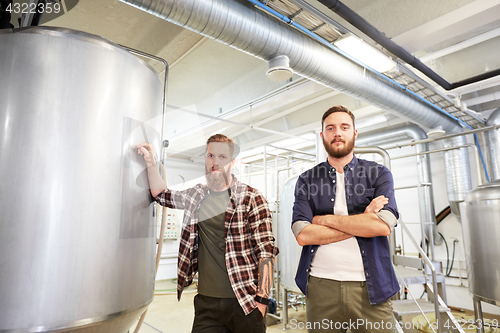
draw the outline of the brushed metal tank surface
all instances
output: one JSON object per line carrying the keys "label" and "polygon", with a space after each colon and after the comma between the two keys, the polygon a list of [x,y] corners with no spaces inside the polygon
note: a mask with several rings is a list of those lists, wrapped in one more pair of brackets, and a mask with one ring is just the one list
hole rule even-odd
{"label": "brushed metal tank surface", "polygon": [[297,175],[288,179],[283,186],[279,208],[278,225],[278,247],[280,248],[280,252],[285,255],[280,256],[279,260],[280,280],[282,284],[286,289],[301,293],[295,282],[295,278],[300,257],[302,251],[302,247],[298,245],[291,228],[292,218],[292,211],[295,198],[294,194],[295,186],[299,176]]}
{"label": "brushed metal tank surface", "polygon": [[154,144],[159,152],[163,93],[160,78],[146,63],[114,44],[100,37],[66,29],[37,27],[28,29],[4,30],[0,32],[0,307],[0,332],[126,332],[153,298],[155,265],[155,225],[143,158],[137,155],[134,146],[146,140]]}
{"label": "brushed metal tank surface", "polygon": [[461,204],[463,233],[469,283],[469,291],[483,301],[493,304],[500,305],[500,179],[480,186],[467,194],[465,202]]}

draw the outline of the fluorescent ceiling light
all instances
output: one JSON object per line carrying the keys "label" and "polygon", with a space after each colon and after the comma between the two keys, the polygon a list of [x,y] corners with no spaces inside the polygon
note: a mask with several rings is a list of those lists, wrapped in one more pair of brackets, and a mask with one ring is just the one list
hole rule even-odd
{"label": "fluorescent ceiling light", "polygon": [[334,42],[334,45],[354,58],[381,73],[387,72],[396,66],[396,63],[384,54],[358,37],[350,34],[348,34]]}

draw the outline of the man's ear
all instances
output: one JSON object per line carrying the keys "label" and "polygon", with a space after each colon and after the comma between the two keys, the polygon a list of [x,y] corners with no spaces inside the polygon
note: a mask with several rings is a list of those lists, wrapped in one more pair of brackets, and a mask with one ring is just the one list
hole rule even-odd
{"label": "man's ear", "polygon": [[355,129],[354,134],[354,139],[356,139],[358,135],[358,131],[359,130]]}

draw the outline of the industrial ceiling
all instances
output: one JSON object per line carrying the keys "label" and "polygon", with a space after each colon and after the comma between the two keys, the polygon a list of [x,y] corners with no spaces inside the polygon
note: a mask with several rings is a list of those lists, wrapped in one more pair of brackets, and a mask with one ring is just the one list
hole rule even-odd
{"label": "industrial ceiling", "polygon": [[[167,102],[169,106],[165,135],[173,143],[172,148],[182,158],[194,160],[192,148],[201,146],[209,135],[220,132],[234,138],[244,151],[267,144],[299,148],[312,146],[321,115],[330,106],[344,104],[355,112],[360,132],[408,121],[400,116],[297,75],[284,82],[271,82],[266,78],[267,62],[154,16],[117,0],[80,0],[74,9],[45,25],[75,29],[102,36],[114,42],[166,59],[170,65]],[[344,0],[343,3],[392,40],[422,61],[426,65],[449,82],[456,82],[495,70],[500,69],[500,0],[424,0],[418,1],[384,0]],[[402,66],[409,69],[403,81],[414,77],[414,84],[445,98],[451,106],[474,123],[472,127],[481,127],[483,122],[500,104],[500,75],[447,91],[411,67],[399,61]],[[330,26],[338,25],[389,55],[385,49],[348,22],[317,1],[309,0],[301,7],[301,1],[269,0],[262,2],[289,17],[297,15],[296,8],[300,7],[301,15],[311,15]],[[163,71],[161,63],[149,61],[158,72]]]}

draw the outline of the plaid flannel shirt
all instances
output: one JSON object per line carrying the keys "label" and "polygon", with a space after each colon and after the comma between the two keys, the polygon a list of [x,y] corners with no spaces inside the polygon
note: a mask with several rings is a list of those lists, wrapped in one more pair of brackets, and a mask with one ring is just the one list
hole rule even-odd
{"label": "plaid flannel shirt", "polygon": [[[225,259],[230,283],[239,303],[246,314],[251,312],[258,306],[254,299],[257,291],[258,279],[258,264],[260,258],[275,257],[279,251],[275,245],[272,230],[272,220],[267,202],[259,191],[238,181],[233,174],[233,181],[230,187],[230,201],[226,210],[225,219],[225,232],[226,250]],[[158,195],[155,199],[159,204],[171,208],[184,210],[182,233],[179,250],[178,265],[178,301],[180,299],[183,289],[191,284],[198,269],[197,259],[198,251],[198,220],[199,210],[202,200],[211,192],[206,185],[198,184],[186,190],[178,191],[167,189]]]}

